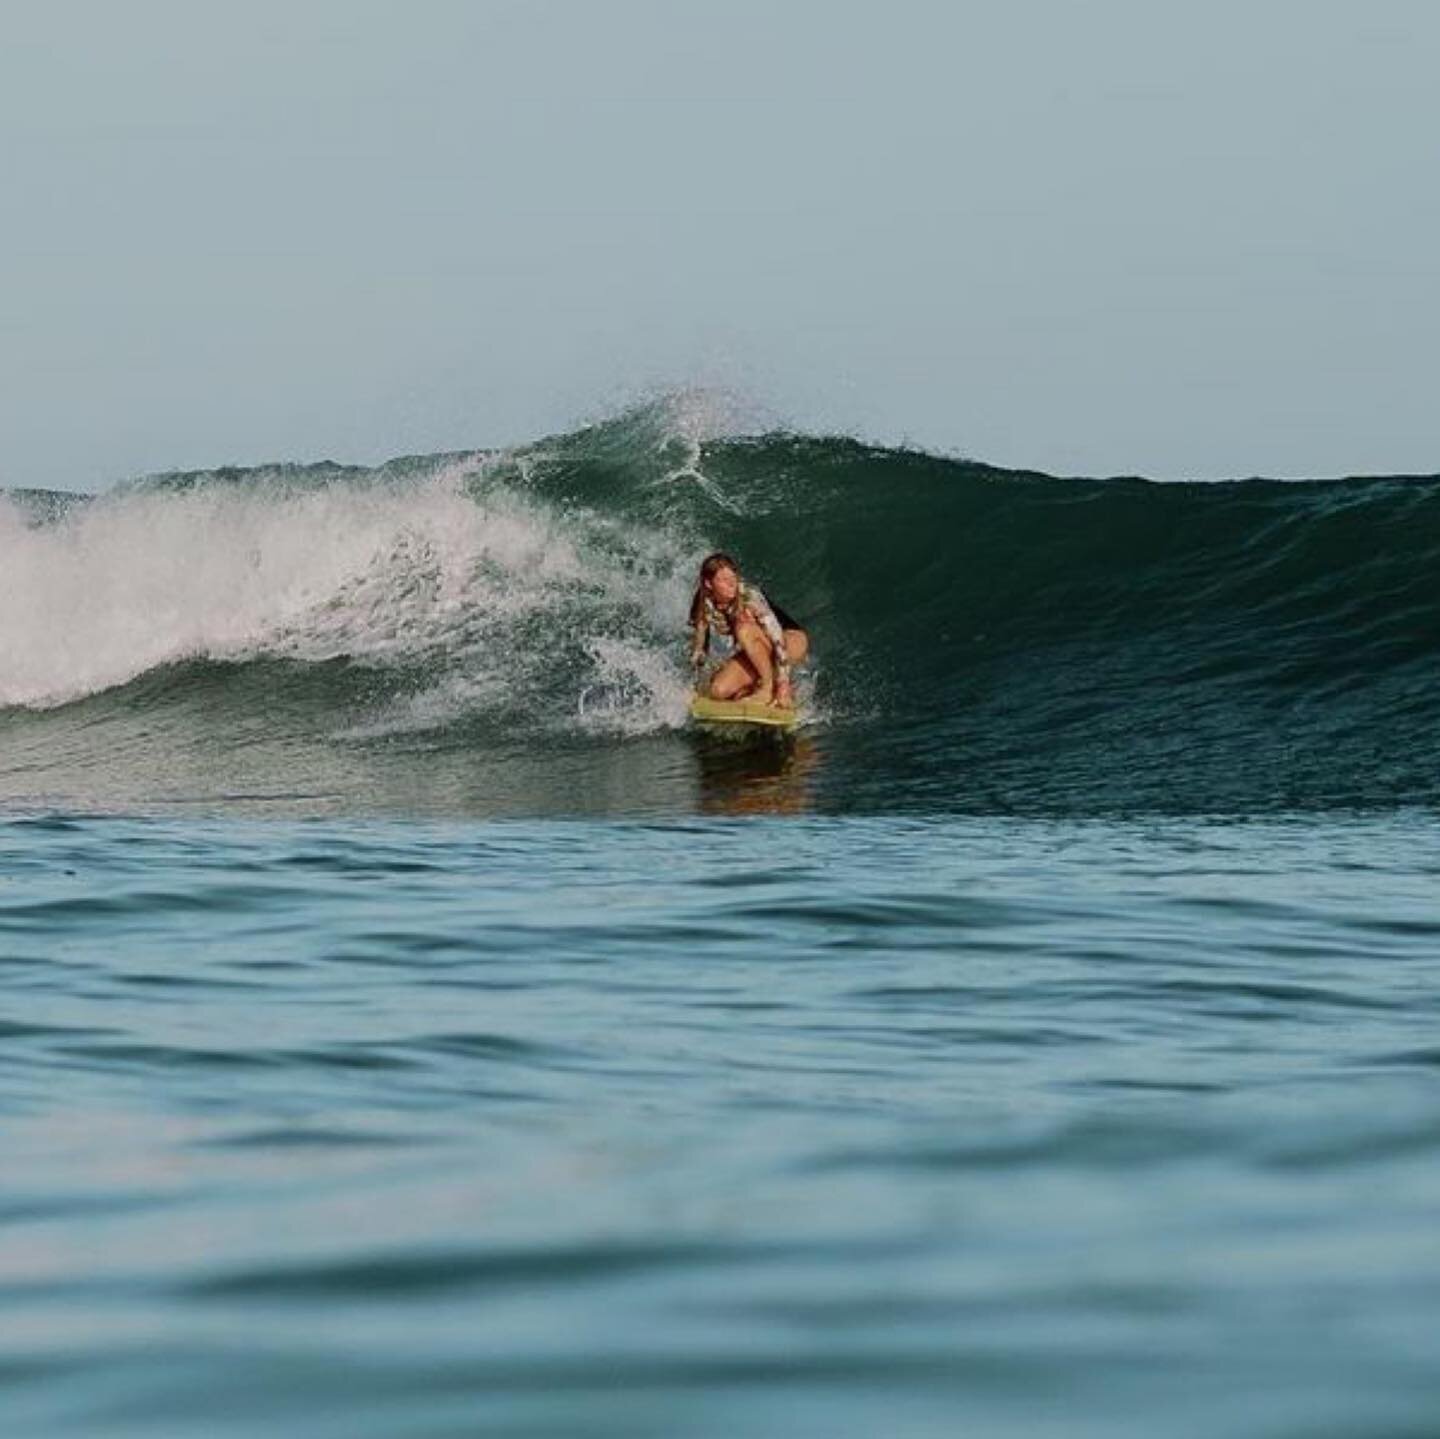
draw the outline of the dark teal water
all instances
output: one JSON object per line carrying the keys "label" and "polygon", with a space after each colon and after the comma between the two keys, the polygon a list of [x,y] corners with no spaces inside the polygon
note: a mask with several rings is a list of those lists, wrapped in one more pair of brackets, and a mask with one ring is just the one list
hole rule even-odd
{"label": "dark teal water", "polygon": [[685,736],[684,619],[699,558],[721,546],[811,631],[815,660],[801,686],[810,721],[802,808],[832,813],[1095,815],[1325,813],[1440,804],[1440,476],[1183,484],[1050,477],[828,437],[709,437],[707,413],[671,404],[509,452],[413,458],[374,470],[286,466],[156,477],[88,500],[0,493],[0,806],[132,812],[160,807],[369,816],[688,813],[730,785],[733,755]]}
{"label": "dark teal water", "polygon": [[7,1146],[0,1200],[0,1407],[6,1435],[737,1435],[1418,1435],[1432,1433],[1440,1399],[1434,1328],[1440,1309],[1440,906],[1434,817],[1404,810],[1386,816],[1107,820],[867,816],[440,823],[28,817],[0,824],[0,1093]]}

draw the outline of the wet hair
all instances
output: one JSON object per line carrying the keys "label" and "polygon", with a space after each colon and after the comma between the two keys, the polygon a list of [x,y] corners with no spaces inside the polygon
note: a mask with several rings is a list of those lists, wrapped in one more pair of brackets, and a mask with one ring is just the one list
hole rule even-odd
{"label": "wet hair", "polygon": [[707,556],[701,564],[690,609],[690,623],[692,628],[699,626],[704,620],[706,589],[707,584],[720,569],[729,568],[739,577],[740,571],[739,565],[728,553],[716,551]]}

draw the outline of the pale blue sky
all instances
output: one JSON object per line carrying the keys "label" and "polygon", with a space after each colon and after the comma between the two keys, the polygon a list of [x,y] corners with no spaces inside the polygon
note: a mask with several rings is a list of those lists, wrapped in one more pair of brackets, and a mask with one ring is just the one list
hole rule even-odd
{"label": "pale blue sky", "polygon": [[791,421],[1052,470],[1170,477],[1440,470],[1440,7],[1427,0],[1209,0],[1010,0],[1006,3],[497,0],[128,0],[124,3],[6,3],[0,59],[0,484],[95,488],[140,471],[284,458],[357,460],[518,440],[570,425],[645,388],[704,381],[736,387]]}

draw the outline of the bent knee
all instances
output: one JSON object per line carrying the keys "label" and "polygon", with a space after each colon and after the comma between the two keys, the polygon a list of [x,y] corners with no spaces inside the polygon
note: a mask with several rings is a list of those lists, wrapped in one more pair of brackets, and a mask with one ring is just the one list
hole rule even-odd
{"label": "bent knee", "polygon": [[732,661],[721,667],[712,678],[708,687],[709,697],[723,701],[736,698],[753,687],[755,681],[751,673],[744,663]]}
{"label": "bent knee", "polygon": [[795,664],[801,663],[807,658],[810,646],[807,632],[797,629],[785,630],[784,636],[787,654],[790,663]]}
{"label": "bent knee", "polygon": [[751,655],[758,647],[768,654],[774,649],[769,637],[758,624],[746,622],[737,627],[735,634],[735,641],[738,647]]}

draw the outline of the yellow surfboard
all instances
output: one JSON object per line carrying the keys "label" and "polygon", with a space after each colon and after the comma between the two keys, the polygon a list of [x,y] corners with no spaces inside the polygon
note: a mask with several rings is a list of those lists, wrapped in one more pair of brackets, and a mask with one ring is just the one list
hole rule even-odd
{"label": "yellow surfboard", "polygon": [[708,723],[742,723],[788,729],[798,724],[800,716],[797,708],[779,708],[753,700],[721,701],[698,694],[691,699],[690,714],[693,719]]}

